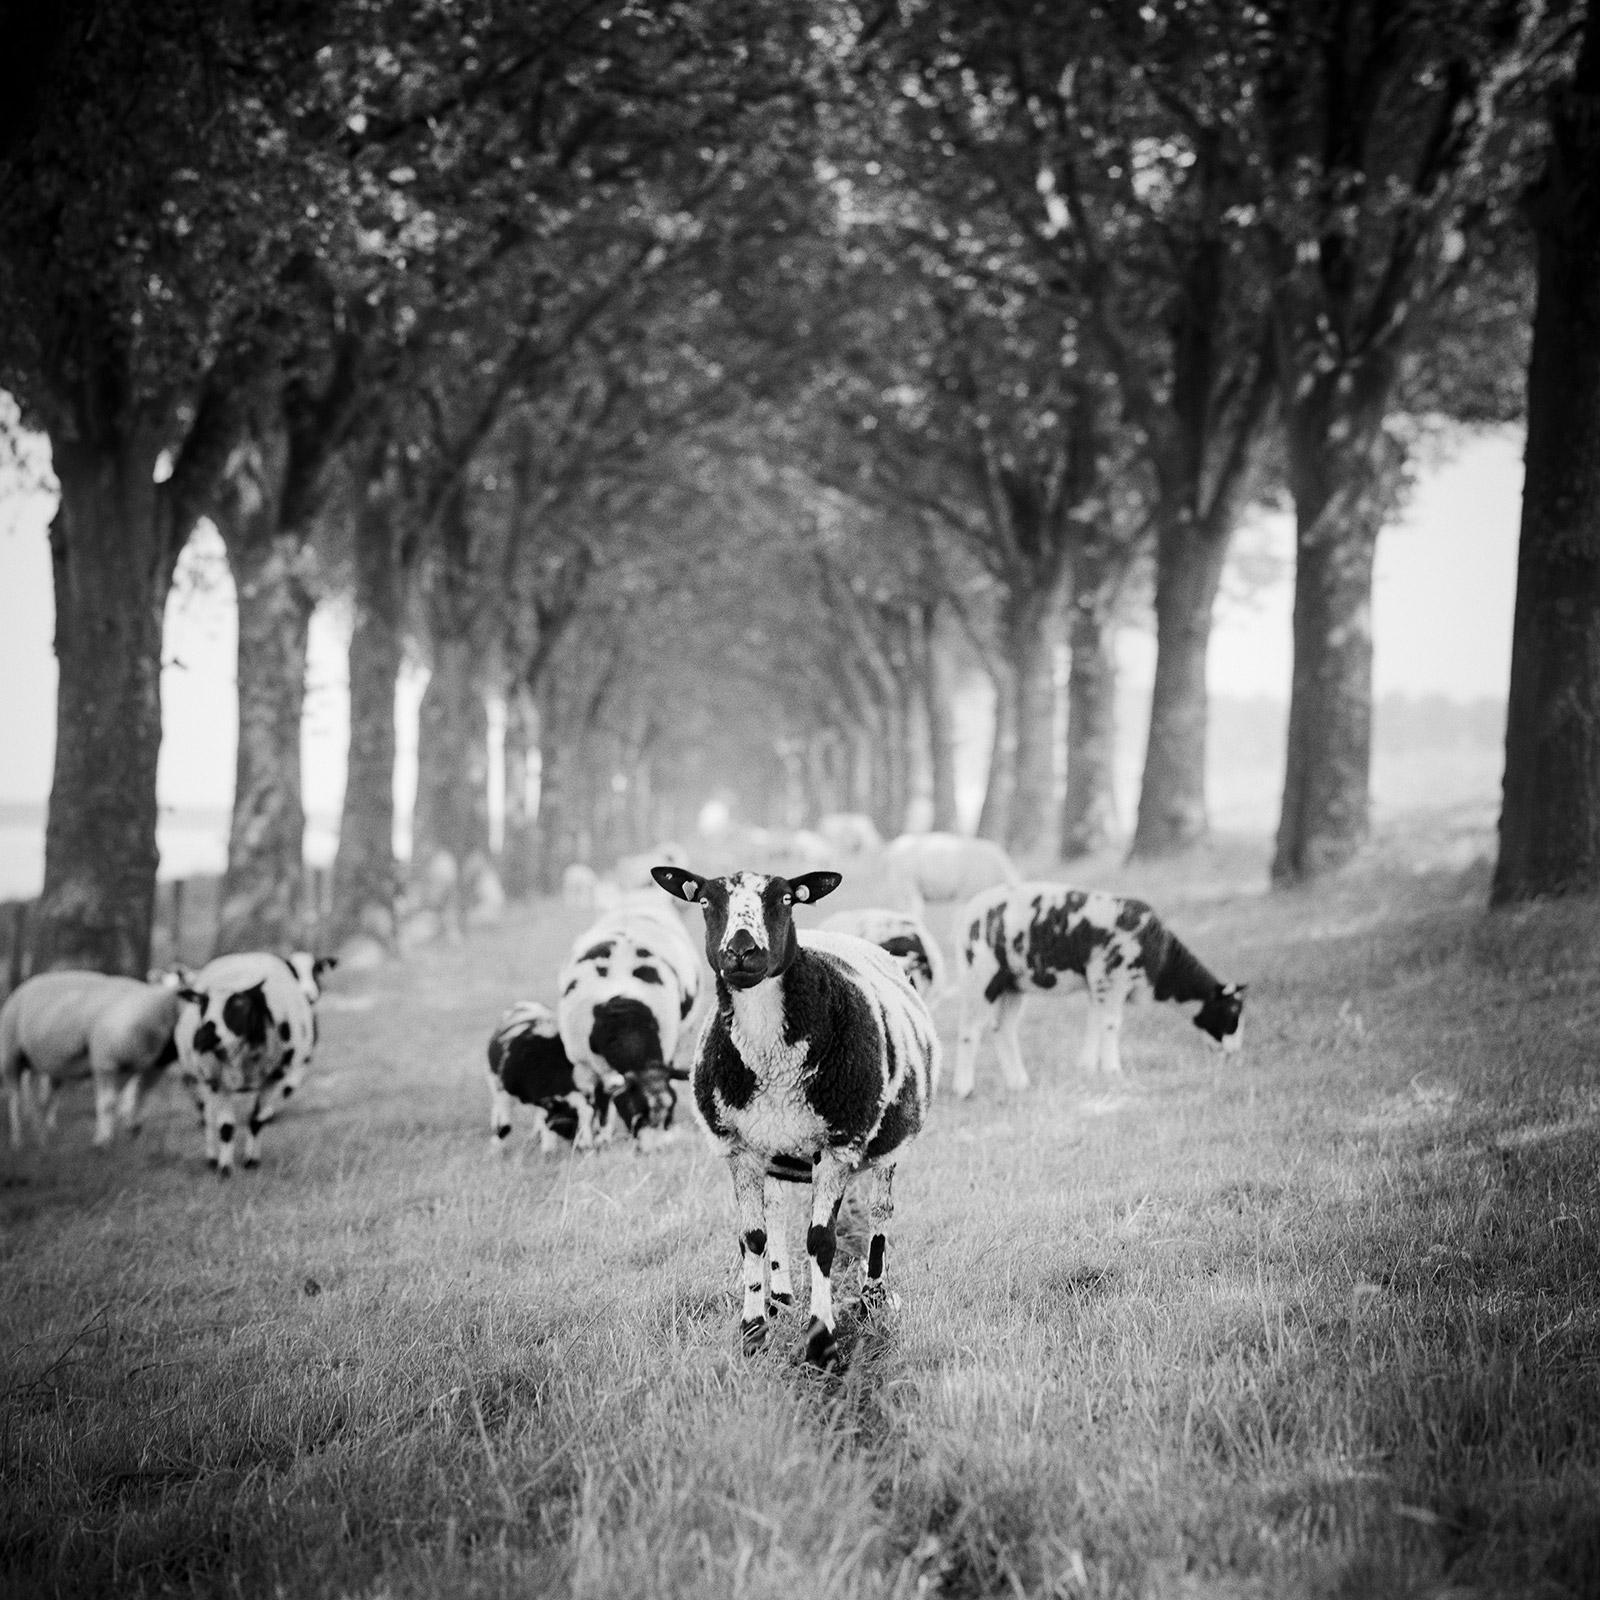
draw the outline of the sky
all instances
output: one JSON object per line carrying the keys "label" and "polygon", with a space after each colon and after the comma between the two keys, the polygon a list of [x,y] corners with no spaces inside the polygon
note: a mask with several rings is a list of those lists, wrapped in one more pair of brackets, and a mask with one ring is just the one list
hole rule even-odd
{"label": "sky", "polygon": [[[1376,693],[1441,694],[1454,699],[1503,698],[1508,677],[1522,470],[1520,430],[1504,429],[1461,437],[1449,453],[1423,470],[1403,514],[1380,538],[1373,610]],[[157,785],[162,807],[227,807],[231,800],[235,741],[233,596],[217,535],[203,527],[187,549],[168,610],[163,688],[164,738]],[[39,492],[0,499],[0,801],[44,802],[49,795],[54,735],[53,605],[47,531],[54,499]],[[1238,535],[1218,607],[1208,667],[1212,694],[1287,699],[1291,660],[1292,524],[1286,514],[1255,518]],[[347,613],[336,606],[320,609],[313,623],[303,756],[307,811],[315,819],[334,820],[340,803],[347,738],[346,679]],[[402,752],[396,797],[408,812],[414,772],[415,714],[426,676],[414,669],[402,684],[397,715]],[[1130,629],[1119,639],[1119,659],[1131,682],[1147,683],[1153,671],[1154,638]],[[331,839],[312,838],[312,859],[331,852]]]}

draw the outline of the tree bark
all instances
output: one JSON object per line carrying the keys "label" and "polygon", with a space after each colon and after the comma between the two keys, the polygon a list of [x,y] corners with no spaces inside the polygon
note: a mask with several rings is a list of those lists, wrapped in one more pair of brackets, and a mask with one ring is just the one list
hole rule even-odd
{"label": "tree bark", "polygon": [[1214,607],[1233,526],[1228,520],[1221,535],[1203,535],[1186,513],[1164,519],[1158,535],[1156,592],[1157,654],[1148,739],[1135,831],[1130,850],[1131,859],[1160,858],[1178,853],[1201,840],[1208,831],[1205,790],[1208,707],[1206,664]]}
{"label": "tree bark", "polygon": [[423,871],[436,853],[448,853],[460,867],[475,853],[488,856],[488,710],[477,670],[478,651],[470,636],[435,637],[433,669],[421,702],[418,735],[418,786],[413,822],[412,872]]}
{"label": "tree bark", "polygon": [[1537,298],[1529,375],[1525,486],[1520,534],[1499,852],[1491,893],[1493,905],[1600,888],[1600,178],[1600,5],[1590,0],[1574,79],[1552,106],[1552,140],[1545,173],[1528,200],[1537,254]]}
{"label": "tree bark", "polygon": [[536,873],[536,810],[527,800],[533,771],[538,759],[539,733],[537,708],[533,696],[520,685],[514,685],[507,696],[504,756],[505,818],[500,870],[506,893],[513,898],[525,898],[534,892]]}
{"label": "tree bark", "polygon": [[1016,733],[1015,728],[1015,698],[1008,669],[1002,666],[994,676],[994,714],[990,754],[984,794],[976,831],[978,836],[1002,842],[1008,831],[1015,774]]}
{"label": "tree bark", "polygon": [[390,498],[374,487],[359,511],[354,531],[354,621],[349,651],[350,741],[338,847],[333,868],[332,901],[327,937],[334,949],[361,935],[390,950],[396,948],[396,864],[393,847],[396,738],[394,703],[402,658],[405,575]]}
{"label": "tree bark", "polygon": [[1380,407],[1359,418],[1342,413],[1343,435],[1324,418],[1303,433],[1291,417],[1287,431],[1297,517],[1292,679],[1284,795],[1272,869],[1273,883],[1284,886],[1309,879],[1349,861],[1368,836],[1372,710],[1371,596],[1377,537],[1392,500],[1400,463],[1382,428]]}
{"label": "tree bark", "polygon": [[148,968],[158,855],[156,776],[161,737],[160,671],[164,608],[181,543],[169,504],[152,480],[160,439],[138,435],[108,445],[83,439],[51,441],[61,500],[50,528],[56,613],[55,648],[59,666],[56,749],[46,835],[44,884],[34,919],[33,971],[75,966],[142,977]]}
{"label": "tree bark", "polygon": [[1054,811],[1053,764],[1055,713],[1054,651],[1059,596],[1051,589],[1015,592],[1005,608],[1003,635],[1012,683],[1015,740],[1010,805],[1003,838],[1012,854],[1022,855],[1048,845]]}
{"label": "tree bark", "polygon": [[932,606],[924,608],[921,621],[922,683],[927,722],[932,808],[932,828],[936,831],[957,831],[958,825],[955,755],[956,738],[950,663],[939,638],[938,613]]}
{"label": "tree bark", "polygon": [[1076,596],[1069,613],[1070,670],[1068,700],[1066,788],[1062,809],[1060,859],[1068,862],[1105,848],[1117,827],[1114,778],[1116,671],[1109,612],[1100,595],[1092,592]]}
{"label": "tree bark", "polygon": [[304,832],[301,762],[301,738],[309,628],[316,601],[313,558],[303,532],[279,528],[283,441],[266,440],[239,450],[229,472],[229,491],[215,514],[235,583],[238,620],[237,673],[239,719],[234,802],[214,953],[251,948],[288,949],[303,936]]}

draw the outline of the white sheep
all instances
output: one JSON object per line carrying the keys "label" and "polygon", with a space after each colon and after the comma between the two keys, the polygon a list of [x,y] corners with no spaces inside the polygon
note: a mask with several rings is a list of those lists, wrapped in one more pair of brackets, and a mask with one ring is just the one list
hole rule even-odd
{"label": "white sheep", "polygon": [[816,831],[838,855],[858,857],[873,854],[882,848],[883,842],[881,835],[871,817],[859,812],[837,812],[823,815],[818,822]]}
{"label": "white sheep", "polygon": [[95,1106],[94,1146],[106,1146],[113,1140],[118,1119],[133,1133],[138,1129],[142,1095],[177,1056],[174,1037],[181,1015],[193,1015],[192,1004],[202,998],[183,984],[168,985],[90,971],[70,970],[35,975],[18,986],[0,1007],[0,1079],[7,1093],[12,1146],[22,1143],[26,1083],[34,1082],[40,1107],[47,1107],[46,1125],[53,1125],[55,1107],[49,1096],[57,1083],[86,1076],[92,1078]]}
{"label": "white sheep", "polygon": [[870,1173],[872,1235],[864,1267],[862,1306],[869,1313],[885,1305],[883,1228],[891,1214],[894,1166],[923,1126],[937,1069],[939,1041],[931,1015],[894,960],[877,946],[847,933],[795,930],[792,907],[821,899],[839,885],[840,874],[824,870],[790,878],[745,871],[709,880],[679,867],[657,866],[654,876],[664,890],[704,911],[706,953],[716,977],[717,1006],[700,1038],[690,1078],[697,1113],[730,1163],[738,1218],[743,1287],[741,1335],[747,1353],[765,1344],[772,1307],[793,1300],[785,1244],[768,1233],[769,1202],[777,1209],[776,1181],[811,1182],[811,1223],[806,1237],[812,1284],[806,1360],[824,1370],[839,1366],[831,1276],[836,1250],[836,1214],[850,1180]]}
{"label": "white sheep", "polygon": [[920,917],[928,902],[963,902],[981,890],[1003,883],[1018,883],[1021,874],[1001,846],[992,840],[943,832],[898,835],[886,848],[885,863],[892,892]]}

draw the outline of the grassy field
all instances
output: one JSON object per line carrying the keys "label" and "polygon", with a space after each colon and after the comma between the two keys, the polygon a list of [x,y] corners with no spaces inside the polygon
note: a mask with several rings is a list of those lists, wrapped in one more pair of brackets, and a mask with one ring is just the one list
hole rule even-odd
{"label": "grassy field", "polygon": [[[89,1152],[86,1098],[68,1097],[55,1147],[0,1157],[4,1225],[0,1299],[0,1594],[37,1595],[433,1596],[1574,1596],[1600,1594],[1600,904],[1572,903],[1489,917],[1471,820],[1433,819],[1390,834],[1357,870],[1318,894],[1267,895],[1261,841],[1225,842],[1178,874],[1098,865],[1074,878],[1144,894],[1216,970],[1250,984],[1245,1052],[1224,1064],[1171,1006],[1131,1012],[1121,1082],[1085,1081],[1072,1072],[1082,1001],[1033,1002],[1022,1033],[1035,1087],[1008,1100],[986,1051],[972,1103],[943,1102],[899,1175],[888,1271],[904,1303],[881,1331],[841,1324],[850,1371],[822,1380],[801,1365],[802,1310],[754,1361],[737,1355],[737,1253],[726,1169],[694,1132],[650,1156],[615,1147],[588,1158],[491,1151],[481,1049],[509,997],[553,997],[553,970],[582,916],[547,905],[450,949],[369,975],[337,975],[324,1008],[320,1079],[264,1139],[264,1167],[222,1186],[204,1170],[191,1112],[164,1093],[140,1142]],[[868,900],[871,879],[854,878],[835,903]]]}

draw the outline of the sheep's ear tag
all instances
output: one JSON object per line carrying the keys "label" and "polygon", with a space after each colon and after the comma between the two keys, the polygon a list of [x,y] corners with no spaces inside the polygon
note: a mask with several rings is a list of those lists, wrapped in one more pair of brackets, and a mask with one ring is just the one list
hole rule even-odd
{"label": "sheep's ear tag", "polygon": [[805,885],[802,884],[794,886],[793,893],[795,898],[803,903],[810,900],[810,889]]}
{"label": "sheep's ear tag", "polygon": [[681,888],[682,897],[689,901],[693,901],[697,898],[700,885],[693,879],[684,879]]}

